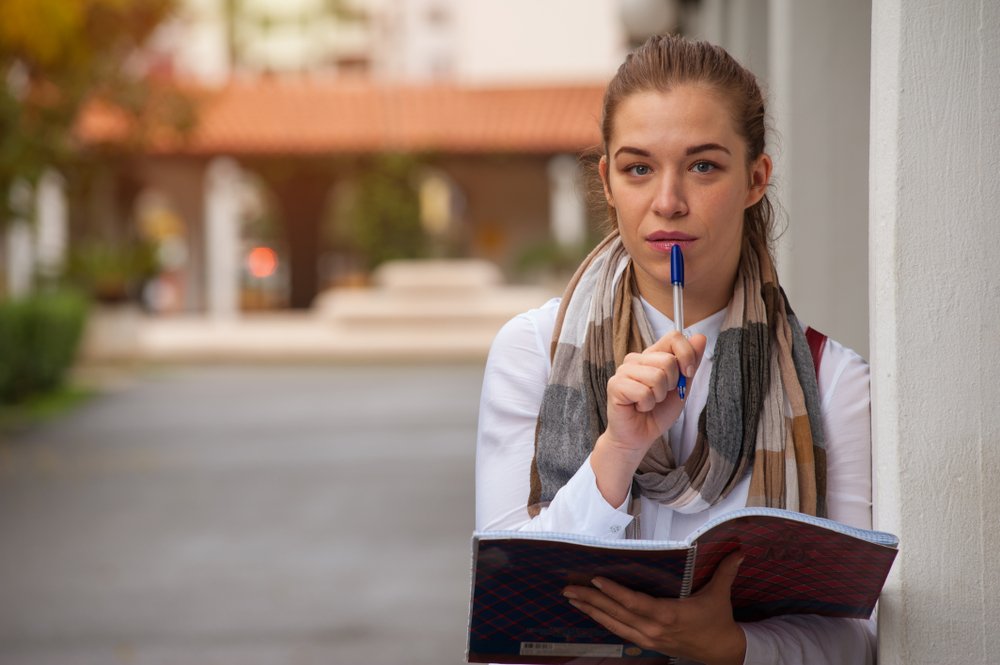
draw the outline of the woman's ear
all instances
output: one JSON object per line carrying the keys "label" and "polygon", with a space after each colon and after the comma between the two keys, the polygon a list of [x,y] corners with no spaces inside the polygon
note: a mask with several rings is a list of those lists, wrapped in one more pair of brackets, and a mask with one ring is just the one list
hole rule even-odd
{"label": "woman's ear", "polygon": [[608,176],[608,165],[606,157],[602,156],[599,161],[598,168],[606,199],[609,206],[613,207],[615,206],[613,196],[611,192]]}
{"label": "woman's ear", "polygon": [[762,153],[750,164],[749,183],[749,188],[745,204],[745,208],[749,208],[761,200],[766,193],[768,187],[773,166],[771,158],[766,153]]}

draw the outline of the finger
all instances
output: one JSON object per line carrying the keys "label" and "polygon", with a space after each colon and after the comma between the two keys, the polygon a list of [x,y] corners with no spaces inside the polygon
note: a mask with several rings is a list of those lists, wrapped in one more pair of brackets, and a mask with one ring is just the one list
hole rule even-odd
{"label": "finger", "polygon": [[663,335],[645,350],[646,352],[653,351],[674,353],[674,347],[680,344],[690,344],[681,331],[673,330]]}
{"label": "finger", "polygon": [[671,353],[659,351],[647,351],[640,353],[630,353],[624,358],[623,363],[619,366],[618,371],[625,370],[627,373],[631,368],[642,367],[657,367],[667,373],[667,378],[675,377],[679,375],[678,363],[676,358]]}
{"label": "finger", "polygon": [[608,382],[608,394],[609,404],[615,404],[621,406],[633,406],[637,411],[645,413],[655,409],[657,402],[656,397],[652,388],[647,384],[626,375],[616,375]]}
{"label": "finger", "polygon": [[644,635],[652,635],[658,632],[658,622],[666,618],[672,620],[673,613],[664,617],[664,611],[658,611],[657,600],[645,594],[633,591],[602,578],[597,578],[592,582],[596,585],[600,584],[600,588],[573,586],[567,588],[563,593],[567,598],[591,609],[589,613],[598,612],[621,625],[626,626]]}
{"label": "finger", "polygon": [[635,352],[631,352],[626,355],[623,360],[623,364],[636,363],[640,362],[643,354]]}
{"label": "finger", "polygon": [[595,587],[583,586],[569,586],[565,588],[563,593],[567,598],[578,600],[595,607],[619,620],[631,622],[652,611],[652,598],[612,583],[606,579],[598,578],[593,581]]}
{"label": "finger", "polygon": [[627,367],[623,366],[618,369],[621,374],[646,385],[652,390],[657,403],[663,400],[676,384],[678,372],[676,362],[670,354],[657,354],[663,357],[653,359],[644,357],[638,362]]}
{"label": "finger", "polygon": [[672,353],[657,351],[646,351],[637,358],[634,365],[657,367],[667,373],[668,378],[675,378],[680,373],[678,359]]}
{"label": "finger", "polygon": [[645,649],[652,649],[654,646],[641,630],[618,619],[599,608],[580,599],[569,599],[570,604],[588,616],[612,633],[627,641]]}
{"label": "finger", "polygon": [[598,577],[591,580],[594,587],[601,593],[631,613],[646,617],[652,616],[656,613],[657,605],[657,600],[647,594],[630,589],[603,577]]}
{"label": "finger", "polygon": [[702,358],[707,340],[704,335],[699,334],[693,335],[690,340],[679,331],[670,331],[648,348],[645,352],[666,352],[674,355],[682,373],[689,378],[693,376]]}

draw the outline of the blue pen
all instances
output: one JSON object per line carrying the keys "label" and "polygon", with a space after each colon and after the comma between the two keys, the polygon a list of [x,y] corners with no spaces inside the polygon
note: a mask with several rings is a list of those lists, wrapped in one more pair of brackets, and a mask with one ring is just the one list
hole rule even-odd
{"label": "blue pen", "polygon": [[[673,244],[671,248],[671,282],[673,286],[673,301],[675,330],[679,331],[683,334],[684,327],[683,308],[684,264],[682,251],[679,244]],[[678,380],[677,389],[680,399],[685,400],[686,377],[681,373]]]}

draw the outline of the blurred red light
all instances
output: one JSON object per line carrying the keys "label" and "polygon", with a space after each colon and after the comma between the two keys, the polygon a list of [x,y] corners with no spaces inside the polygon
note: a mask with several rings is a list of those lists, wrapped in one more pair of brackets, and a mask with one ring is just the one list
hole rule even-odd
{"label": "blurred red light", "polygon": [[246,260],[247,269],[253,277],[260,279],[269,277],[275,273],[278,263],[278,258],[276,253],[273,249],[263,246],[259,246],[252,249],[249,253]]}

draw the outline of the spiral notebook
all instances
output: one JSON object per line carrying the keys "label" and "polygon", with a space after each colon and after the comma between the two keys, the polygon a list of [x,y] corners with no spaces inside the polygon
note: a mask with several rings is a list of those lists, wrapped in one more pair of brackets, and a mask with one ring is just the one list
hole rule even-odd
{"label": "spiral notebook", "polygon": [[517,663],[592,663],[620,659],[635,663],[665,662],[663,654],[645,651],[618,638],[569,604],[561,592],[568,584],[585,585],[598,575],[656,597],[683,597],[696,592],[709,581],[721,559],[737,549],[745,556],[731,593],[736,621],[754,621],[781,614],[819,614],[838,617],[869,618],[897,553],[898,539],[890,533],[858,529],[827,519],[771,508],[745,508],[709,521],[684,541],[609,540],[555,533],[477,532],[473,538],[473,573],[467,657],[470,662]]}

